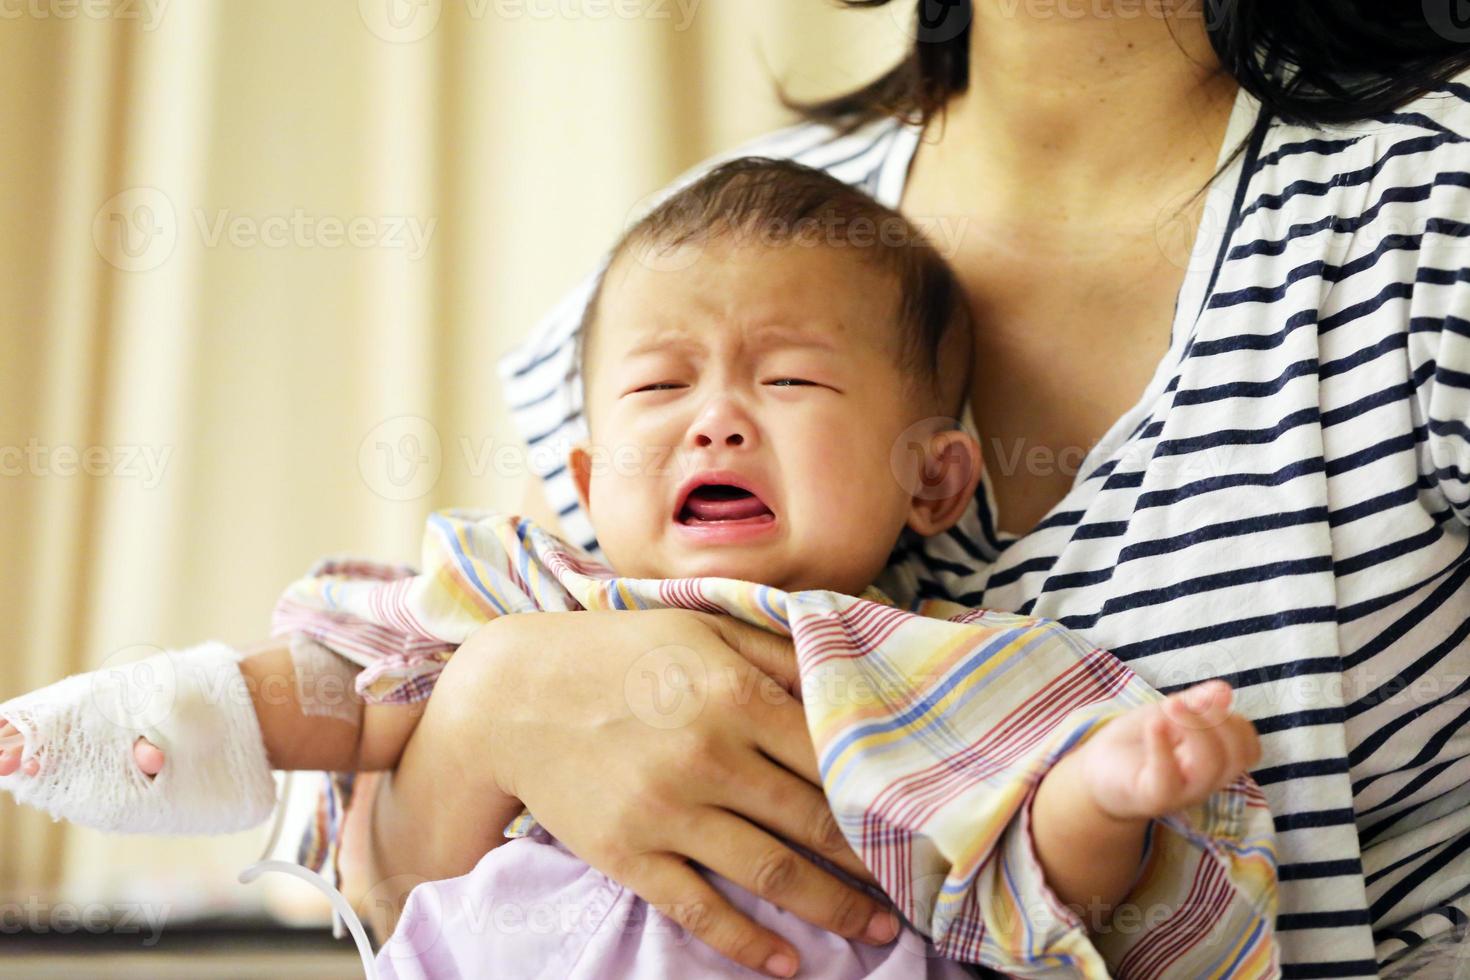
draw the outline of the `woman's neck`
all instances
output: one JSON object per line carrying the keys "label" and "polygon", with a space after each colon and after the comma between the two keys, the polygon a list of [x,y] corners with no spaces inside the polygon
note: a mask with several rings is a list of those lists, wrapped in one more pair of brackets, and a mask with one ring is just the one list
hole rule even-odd
{"label": "woman's neck", "polygon": [[1024,185],[1051,195],[1058,206],[1113,199],[1122,204],[1129,196],[1124,188],[1201,185],[1212,173],[1238,86],[1222,69],[1209,41],[1199,0],[974,0],[969,87],[947,106],[939,150],[972,156],[994,178],[1012,177],[1024,199]]}

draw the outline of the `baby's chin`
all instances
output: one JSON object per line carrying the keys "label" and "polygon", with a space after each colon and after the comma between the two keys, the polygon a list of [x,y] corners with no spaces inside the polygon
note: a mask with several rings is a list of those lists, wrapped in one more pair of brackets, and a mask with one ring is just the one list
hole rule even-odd
{"label": "baby's chin", "polygon": [[692,578],[719,578],[751,582],[788,592],[823,590],[860,594],[870,583],[854,583],[853,576],[792,561],[788,558],[773,560],[771,555],[742,555],[724,549],[723,553],[679,557],[663,560],[632,573],[625,573],[614,561],[614,570],[642,578],[679,579]]}

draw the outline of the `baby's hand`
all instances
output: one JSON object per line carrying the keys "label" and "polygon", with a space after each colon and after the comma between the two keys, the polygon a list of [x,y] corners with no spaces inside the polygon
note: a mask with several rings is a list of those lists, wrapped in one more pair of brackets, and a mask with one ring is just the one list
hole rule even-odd
{"label": "baby's hand", "polygon": [[[0,777],[9,775],[21,768],[25,738],[10,722],[0,717]],[[163,751],[140,736],[133,745],[134,761],[143,773],[150,777],[157,775],[162,769],[164,761]],[[40,765],[35,757],[24,762],[24,773],[28,776],[36,776],[40,770]]]}
{"label": "baby's hand", "polygon": [[1248,770],[1261,758],[1260,744],[1252,723],[1230,710],[1233,692],[1226,682],[1213,679],[1172,695],[1164,701],[1140,707],[1112,720],[1078,751],[1079,767],[1088,790],[1101,810],[1120,819],[1158,817],[1198,804]]}

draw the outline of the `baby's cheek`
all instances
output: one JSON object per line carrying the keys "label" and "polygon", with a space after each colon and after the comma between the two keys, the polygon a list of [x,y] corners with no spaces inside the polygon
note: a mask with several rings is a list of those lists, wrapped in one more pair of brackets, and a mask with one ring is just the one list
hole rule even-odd
{"label": "baby's cheek", "polygon": [[627,562],[634,561],[653,544],[659,530],[656,521],[657,502],[660,498],[656,488],[636,476],[611,472],[591,482],[589,517],[601,548],[613,566],[622,572]]}
{"label": "baby's cheek", "polygon": [[629,521],[612,518],[600,521],[594,516],[593,521],[595,533],[606,564],[623,577],[661,577],[658,544],[640,531],[641,525],[636,526]]}
{"label": "baby's cheek", "polygon": [[847,442],[846,446],[828,444],[812,454],[812,469],[810,473],[814,485],[819,486],[831,503],[850,511],[887,513],[898,497],[905,497],[889,457],[888,446],[879,447],[869,442],[854,439]]}
{"label": "baby's cheek", "polygon": [[886,457],[881,457],[870,444],[834,429],[829,429],[815,438],[806,441],[803,449],[808,477],[819,485],[841,487],[845,482],[858,477],[868,479],[887,472]]}

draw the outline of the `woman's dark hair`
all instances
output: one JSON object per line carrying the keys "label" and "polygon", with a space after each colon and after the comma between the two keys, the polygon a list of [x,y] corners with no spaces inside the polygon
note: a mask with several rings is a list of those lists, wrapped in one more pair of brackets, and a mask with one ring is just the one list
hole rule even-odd
{"label": "woman's dark hair", "polygon": [[[1470,68],[1470,14],[1455,0],[1205,0],[1201,14],[1221,65],[1276,118],[1306,126],[1348,122],[1379,116],[1440,87],[1448,79]],[[965,90],[969,81],[969,46],[974,11],[973,0],[920,0],[913,48],[895,68],[854,92],[816,103],[786,102],[809,118],[832,122],[848,130],[884,114],[924,122],[941,112],[950,97]],[[850,8],[882,7],[891,0],[838,0]]]}

